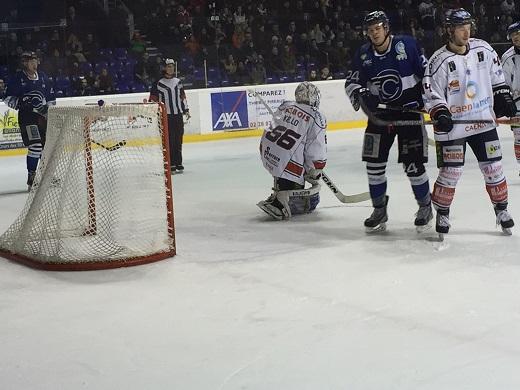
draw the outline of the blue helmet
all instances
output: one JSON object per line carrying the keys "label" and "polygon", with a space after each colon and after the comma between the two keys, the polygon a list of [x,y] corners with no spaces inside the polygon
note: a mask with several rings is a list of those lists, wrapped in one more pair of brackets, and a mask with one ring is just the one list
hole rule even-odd
{"label": "blue helmet", "polygon": [[374,24],[383,23],[384,26],[387,27],[389,26],[389,20],[385,12],[383,11],[375,11],[368,13],[365,17],[363,23],[365,29],[369,26]]}
{"label": "blue helmet", "polygon": [[451,9],[446,12],[445,21],[445,26],[447,27],[463,25],[470,24],[474,25],[474,20],[472,16],[469,12],[462,8],[456,9]]}
{"label": "blue helmet", "polygon": [[520,31],[520,21],[518,21],[508,26],[507,31],[507,39],[510,40],[511,38],[511,34],[515,32]]}

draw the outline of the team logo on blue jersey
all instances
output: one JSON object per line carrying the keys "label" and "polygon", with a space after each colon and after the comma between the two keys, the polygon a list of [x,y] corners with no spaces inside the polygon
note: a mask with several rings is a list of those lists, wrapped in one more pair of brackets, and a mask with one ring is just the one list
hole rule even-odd
{"label": "team logo on blue jersey", "polygon": [[387,69],[382,71],[376,76],[372,78],[372,84],[376,86],[379,92],[379,96],[382,102],[386,102],[396,100],[401,96],[403,91],[402,86],[401,77],[398,71],[393,69]]}
{"label": "team logo on blue jersey", "polygon": [[396,59],[399,60],[406,60],[407,58],[405,46],[406,45],[402,42],[404,41],[400,41],[396,44],[395,49],[397,53]]}

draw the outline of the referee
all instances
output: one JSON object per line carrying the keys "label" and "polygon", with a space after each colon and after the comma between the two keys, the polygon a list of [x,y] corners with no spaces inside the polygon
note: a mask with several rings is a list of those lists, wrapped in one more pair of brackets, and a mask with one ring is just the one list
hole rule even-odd
{"label": "referee", "polygon": [[169,136],[170,160],[172,173],[182,173],[184,169],[182,162],[182,148],[184,129],[183,115],[185,114],[188,120],[190,117],[189,110],[183,85],[179,79],[174,76],[174,60],[167,58],[164,62],[164,76],[153,84],[150,93],[149,101],[162,102],[166,105],[167,112]]}

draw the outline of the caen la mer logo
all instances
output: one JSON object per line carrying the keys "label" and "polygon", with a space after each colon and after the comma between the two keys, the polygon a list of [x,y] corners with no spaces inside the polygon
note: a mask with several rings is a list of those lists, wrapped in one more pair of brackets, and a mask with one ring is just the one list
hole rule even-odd
{"label": "caen la mer logo", "polygon": [[403,60],[407,59],[406,49],[405,48],[405,44],[401,41],[400,41],[396,44],[395,49],[397,53],[396,59],[399,60]]}

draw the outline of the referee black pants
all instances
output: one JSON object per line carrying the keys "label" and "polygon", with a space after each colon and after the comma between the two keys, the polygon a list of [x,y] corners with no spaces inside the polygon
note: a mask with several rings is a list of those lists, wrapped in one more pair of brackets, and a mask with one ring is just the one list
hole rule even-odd
{"label": "referee black pants", "polygon": [[183,141],[184,129],[183,114],[169,114],[168,117],[169,142],[170,156],[170,163],[173,168],[182,164],[182,145]]}

